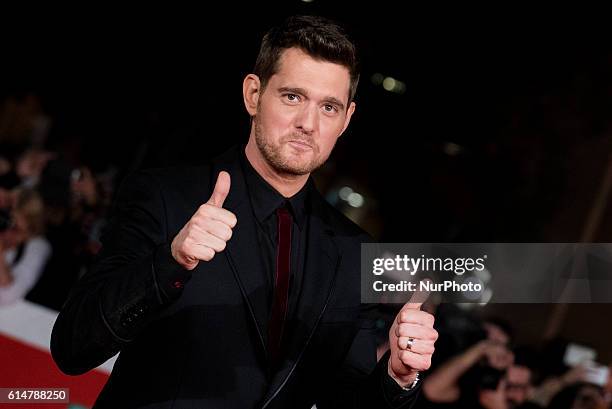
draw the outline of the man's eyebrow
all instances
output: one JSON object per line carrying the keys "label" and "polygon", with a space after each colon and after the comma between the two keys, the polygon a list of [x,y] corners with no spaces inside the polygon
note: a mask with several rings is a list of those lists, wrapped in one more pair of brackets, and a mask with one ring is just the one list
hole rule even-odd
{"label": "man's eyebrow", "polygon": [[[308,97],[308,93],[305,89],[297,87],[282,87],[278,88],[278,93],[291,93],[300,94]],[[331,96],[323,98],[323,101],[337,106],[339,110],[344,110],[344,105],[338,98]]]}
{"label": "man's eyebrow", "polygon": [[338,99],[334,97],[326,97],[325,99],[324,97],[324,101],[337,106],[337,108],[341,111],[343,111],[345,107],[343,103]]}
{"label": "man's eyebrow", "polygon": [[309,96],[306,90],[302,88],[296,87],[280,87],[279,89],[278,87],[278,92],[283,93],[293,93],[300,94],[305,96]]}

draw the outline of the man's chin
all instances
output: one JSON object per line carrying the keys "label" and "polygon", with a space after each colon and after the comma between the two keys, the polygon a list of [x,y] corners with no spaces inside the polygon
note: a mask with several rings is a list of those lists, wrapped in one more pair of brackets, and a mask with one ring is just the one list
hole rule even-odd
{"label": "man's chin", "polygon": [[296,160],[296,158],[282,158],[284,159],[279,169],[285,173],[295,175],[305,175],[311,173],[315,167],[311,161],[303,160]]}
{"label": "man's chin", "polygon": [[286,153],[282,157],[282,161],[286,170],[291,171],[297,174],[303,174],[310,173],[313,169],[315,161],[314,162],[312,152],[300,153]]}
{"label": "man's chin", "polygon": [[285,173],[288,174],[298,176],[306,175],[310,173],[314,170],[312,167],[308,166],[299,166],[290,164],[286,164],[281,170]]}

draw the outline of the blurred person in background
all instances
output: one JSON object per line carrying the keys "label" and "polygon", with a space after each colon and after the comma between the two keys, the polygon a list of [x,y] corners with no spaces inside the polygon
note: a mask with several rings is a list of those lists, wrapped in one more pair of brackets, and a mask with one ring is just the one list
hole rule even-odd
{"label": "blurred person in background", "polygon": [[61,157],[50,160],[41,173],[38,187],[44,200],[46,211],[46,235],[53,249],[52,254],[38,282],[26,297],[30,301],[58,310],[66,300],[70,289],[90,264],[100,248],[99,237],[100,231],[105,222],[106,200],[100,191],[96,177],[87,166],[74,166]]}
{"label": "blurred person in background", "polygon": [[531,400],[534,393],[534,372],[535,362],[528,358],[523,349],[514,349],[514,362],[507,370],[504,379],[504,391],[507,405],[509,409],[522,408],[538,408],[543,407]]}
{"label": "blurred person in background", "polygon": [[[570,408],[574,407],[579,408],[587,407],[607,408],[612,407],[612,378],[608,375],[607,383],[602,386],[591,383],[588,366],[584,365],[579,365],[569,369],[560,376],[547,376],[531,393],[530,400],[537,403],[542,407],[551,408]],[[612,370],[612,366],[610,366],[608,371]]]}
{"label": "blurred person in background", "polygon": [[547,409],[606,409],[610,406],[605,402],[604,390],[599,386],[588,383],[580,382],[567,386],[554,396]]}
{"label": "blurred person in background", "polygon": [[423,392],[431,407],[467,407],[476,408],[480,407],[493,408],[506,401],[505,392],[505,376],[507,369],[511,367],[514,361],[514,355],[509,348],[512,333],[505,323],[499,320],[489,319],[482,323],[482,333],[485,337],[464,350],[456,354],[435,368],[424,381]]}
{"label": "blurred person in background", "polygon": [[12,192],[13,196],[9,207],[4,209],[2,213],[3,223],[3,228],[0,232],[0,305],[10,304],[24,297],[37,281],[51,253],[51,247],[43,236],[44,226],[44,208],[42,200],[36,191],[29,189],[18,189]]}
{"label": "blurred person in background", "polygon": [[57,156],[55,153],[36,149],[28,149],[17,158],[15,165],[15,172],[20,181],[21,185],[25,187],[34,187],[38,185],[40,180],[41,175],[48,162]]}
{"label": "blurred person in background", "polygon": [[478,396],[480,406],[487,409],[536,409],[543,407],[529,399],[533,393],[533,389],[532,380],[533,376],[532,371],[527,365],[519,361],[508,367],[496,390],[488,389],[481,389]]}
{"label": "blurred person in background", "polygon": [[30,148],[42,148],[46,142],[48,134],[52,124],[52,119],[45,111],[41,97],[35,93],[27,90],[23,91],[12,91],[0,99],[0,152],[11,156]]}
{"label": "blurred person in background", "polygon": [[11,179],[11,183],[17,182],[19,184],[25,183],[25,186],[30,187],[36,185],[36,177],[48,159],[47,152],[43,151],[52,122],[51,117],[45,112],[41,98],[35,93],[27,91],[18,91],[14,90],[0,96],[0,185],[7,179]]}

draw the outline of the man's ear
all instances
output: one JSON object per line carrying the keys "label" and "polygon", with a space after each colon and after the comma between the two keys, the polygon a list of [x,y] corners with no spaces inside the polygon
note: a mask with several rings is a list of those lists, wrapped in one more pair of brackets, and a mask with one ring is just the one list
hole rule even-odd
{"label": "man's ear", "polygon": [[243,82],[243,98],[246,109],[250,116],[254,116],[256,114],[258,101],[261,89],[261,85],[260,80],[258,76],[254,74],[248,74],[245,78]]}
{"label": "man's ear", "polygon": [[352,116],[356,108],[356,106],[355,102],[351,102],[347,110],[347,112],[344,124],[341,132],[339,136],[345,131],[349,124]]}

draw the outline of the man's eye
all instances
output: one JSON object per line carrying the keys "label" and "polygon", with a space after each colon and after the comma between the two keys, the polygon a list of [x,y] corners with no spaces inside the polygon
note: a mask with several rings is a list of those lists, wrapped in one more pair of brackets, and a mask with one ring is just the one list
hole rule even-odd
{"label": "man's eye", "polygon": [[299,96],[295,94],[286,94],[286,96],[287,100],[291,102],[295,102],[299,101]]}
{"label": "man's eye", "polygon": [[329,113],[333,113],[337,111],[336,107],[330,104],[326,104],[325,106],[324,104],[324,110]]}

